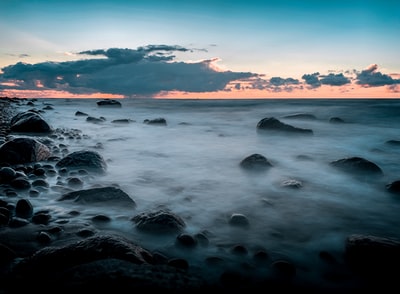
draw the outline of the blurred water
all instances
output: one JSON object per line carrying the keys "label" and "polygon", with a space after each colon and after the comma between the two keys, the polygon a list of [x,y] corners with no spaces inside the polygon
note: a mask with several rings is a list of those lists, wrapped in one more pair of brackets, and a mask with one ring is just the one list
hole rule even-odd
{"label": "blurred water", "polygon": [[[137,209],[132,214],[164,206],[183,217],[187,225],[187,232],[196,233],[205,230],[211,232],[211,242],[221,247],[239,243],[250,246],[261,246],[277,253],[306,258],[304,251],[342,248],[345,236],[354,233],[366,233],[400,238],[400,199],[385,191],[385,184],[400,179],[400,147],[385,145],[386,140],[400,140],[400,100],[346,100],[342,99],[300,100],[176,100],[123,99],[121,108],[98,107],[94,99],[41,99],[36,103],[52,104],[55,109],[46,111],[43,116],[55,128],[77,128],[89,137],[81,140],[64,140],[70,152],[83,149],[97,150],[107,160],[108,168],[107,174],[95,179],[90,183],[117,184],[137,202]],[[383,178],[361,179],[334,169],[328,165],[330,161],[351,156],[363,157],[377,164],[384,172]],[[272,116],[294,126],[313,129],[313,136],[296,136],[261,134],[256,131],[258,120]],[[252,153],[261,153],[275,165],[269,170],[260,174],[244,172],[238,165],[241,160]],[[167,240],[154,244],[154,237],[139,235],[123,217],[114,221],[110,226],[132,234],[149,246],[164,246]],[[228,218],[233,213],[242,213],[248,217],[251,226],[245,229],[228,226]],[[86,122],[86,117],[74,116],[77,110],[95,117],[105,117],[105,122],[97,124]],[[292,189],[279,185],[286,179],[300,180],[303,185],[300,189]],[[316,120],[283,118],[296,112],[316,115]],[[167,126],[145,125],[143,119],[166,118]],[[341,117],[346,123],[333,124],[329,122],[330,117]],[[128,124],[111,123],[116,119],[131,119],[135,121]],[[110,207],[105,213],[116,216],[121,212]],[[92,149],[98,143],[103,145],[103,149]]]}

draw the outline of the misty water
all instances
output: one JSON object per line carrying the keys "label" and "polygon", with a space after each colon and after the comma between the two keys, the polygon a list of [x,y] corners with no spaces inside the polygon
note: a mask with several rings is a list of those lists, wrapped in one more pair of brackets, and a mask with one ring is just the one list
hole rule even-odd
{"label": "misty water", "polygon": [[[69,152],[85,149],[96,150],[105,158],[108,165],[106,175],[85,178],[84,188],[100,185],[117,185],[135,201],[138,206],[133,210],[125,211],[121,208],[84,206],[54,200],[60,196],[56,189],[42,194],[31,201],[61,214],[74,209],[81,211],[83,219],[99,213],[111,216],[112,222],[99,225],[104,230],[123,232],[127,236],[149,249],[162,251],[187,258],[194,263],[204,261],[204,256],[228,254],[230,247],[239,244],[246,246],[251,252],[264,247],[274,258],[285,257],[300,265],[317,263],[318,251],[325,250],[340,258],[346,236],[357,233],[400,238],[400,198],[386,191],[385,185],[400,178],[400,147],[387,144],[387,140],[400,140],[400,100],[346,100],[342,99],[266,100],[180,100],[126,99],[120,100],[122,107],[99,107],[94,99],[38,99],[35,106],[38,110],[49,104],[54,108],[41,114],[53,128],[80,129],[85,138],[79,140],[65,138],[64,142]],[[162,236],[140,233],[129,219],[138,213],[165,207],[182,217],[186,224],[185,231],[190,234],[206,232],[210,242],[209,246],[185,252],[174,247],[175,236]],[[329,162],[351,156],[362,157],[375,163],[383,170],[384,176],[363,178],[333,168]],[[313,129],[313,136],[292,136],[257,132],[256,125],[264,117],[274,117],[292,126]],[[263,154],[274,166],[264,172],[249,172],[238,166],[241,160],[254,153]],[[229,225],[228,220],[233,213],[241,213],[249,219],[249,226],[244,228]],[[85,116],[75,116],[77,110],[104,120],[100,123],[87,122]],[[153,125],[142,123],[146,119],[161,118],[165,118],[168,125]],[[285,116],[299,113],[315,115],[316,119],[290,119]],[[298,189],[282,186],[283,181],[290,179],[298,181],[303,185]],[[340,117],[345,123],[331,123],[331,117]],[[112,123],[117,119],[132,119],[130,123]],[[56,178],[49,178],[51,186],[56,183]],[[22,105],[21,111],[31,107]]]}

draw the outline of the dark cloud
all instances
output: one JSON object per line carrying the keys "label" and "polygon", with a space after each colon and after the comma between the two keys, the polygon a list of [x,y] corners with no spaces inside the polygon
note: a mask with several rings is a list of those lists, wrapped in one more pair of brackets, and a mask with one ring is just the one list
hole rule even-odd
{"label": "dark cloud", "polygon": [[377,71],[378,67],[376,64],[372,64],[365,69],[358,73],[357,74],[357,79],[356,83],[361,85],[374,87],[375,86],[382,86],[389,85],[400,84],[400,79],[394,79],[390,76]]}
{"label": "dark cloud", "polygon": [[351,82],[349,78],[345,77],[342,73],[336,74],[331,73],[325,76],[320,76],[323,77],[319,80],[321,84],[329,85],[334,86],[341,86],[347,84]]}
{"label": "dark cloud", "polygon": [[293,85],[297,85],[299,84],[299,80],[291,78],[290,78],[272,77],[269,81],[269,82],[272,86],[276,86]]}
{"label": "dark cloud", "polygon": [[319,77],[320,73],[318,72],[316,72],[312,74],[304,74],[302,77],[303,80],[305,80],[306,84],[310,85],[311,87],[316,88],[320,86],[321,86],[321,81],[320,83]]}
{"label": "dark cloud", "polygon": [[178,51],[185,52],[191,50],[179,46],[157,45],[149,45],[135,50],[116,48],[92,50],[79,52],[80,55],[92,56],[90,58],[76,61],[60,62],[44,62],[35,64],[19,63],[2,68],[0,79],[4,82],[11,81],[18,82],[17,90],[44,90],[48,89],[68,91],[72,93],[89,94],[98,92],[123,95],[127,97],[146,96],[153,96],[158,93],[168,91],[206,92],[222,90],[231,82],[258,76],[257,74],[246,72],[218,71],[212,67],[213,60],[206,60],[194,63],[174,62],[175,57],[172,53]]}

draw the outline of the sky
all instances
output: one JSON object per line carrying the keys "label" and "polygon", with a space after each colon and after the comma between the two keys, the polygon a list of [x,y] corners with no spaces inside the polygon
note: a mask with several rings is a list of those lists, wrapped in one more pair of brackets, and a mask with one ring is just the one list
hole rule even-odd
{"label": "sky", "polygon": [[281,1],[235,1],[205,0],[200,1],[163,0],[95,0],[0,0],[0,96],[35,98],[79,97],[92,98],[292,98],[400,98],[400,1],[391,0]]}

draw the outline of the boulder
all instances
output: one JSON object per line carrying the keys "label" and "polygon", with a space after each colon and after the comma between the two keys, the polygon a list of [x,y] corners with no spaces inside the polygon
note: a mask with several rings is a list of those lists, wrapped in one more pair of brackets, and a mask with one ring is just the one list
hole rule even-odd
{"label": "boulder", "polygon": [[383,175],[383,172],[381,168],[376,164],[364,158],[360,157],[347,157],[330,162],[331,165],[342,170],[346,172],[357,174],[366,175],[370,174],[371,175]]}
{"label": "boulder", "polygon": [[268,117],[260,120],[257,125],[257,130],[264,131],[270,131],[287,133],[292,134],[305,134],[312,135],[313,131],[310,129],[301,128],[292,126],[293,125],[286,124],[273,117]]}
{"label": "boulder", "polygon": [[71,200],[77,203],[93,203],[104,204],[112,206],[121,205],[128,208],[128,207],[135,208],[136,204],[134,200],[126,193],[120,189],[115,187],[109,186],[111,187],[107,187],[93,188],[84,190],[74,191],[69,192],[61,196],[58,200],[59,201]]}
{"label": "boulder", "polygon": [[157,233],[174,233],[182,231],[186,225],[182,218],[175,214],[170,211],[162,209],[154,212],[144,212],[135,216],[131,220],[136,223],[136,227],[140,230]]}
{"label": "boulder", "polygon": [[101,173],[106,173],[107,165],[104,159],[98,152],[87,150],[82,150],[80,151],[76,151],[71,153],[64,157],[56,163],[56,168],[66,168],[72,170],[83,169],[94,172]]}
{"label": "boulder", "polygon": [[26,138],[20,137],[6,142],[0,146],[0,163],[7,163],[13,165],[18,164],[22,164],[34,162],[47,160],[51,155],[51,151],[47,146],[32,138]]}
{"label": "boulder", "polygon": [[22,112],[16,115],[11,119],[10,124],[10,130],[13,132],[36,133],[49,133],[53,131],[52,127],[43,119],[41,115],[35,112],[31,111],[25,111],[27,112]]}

